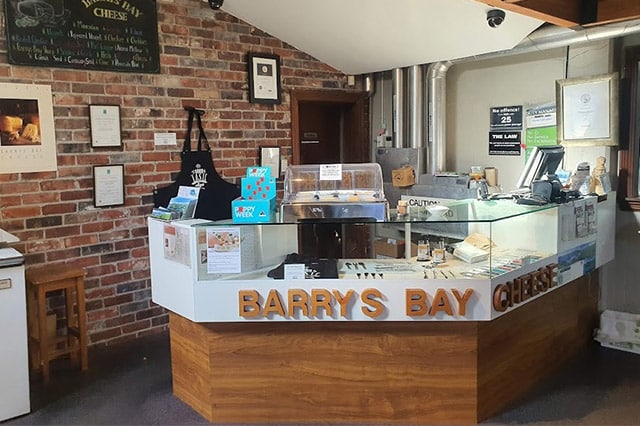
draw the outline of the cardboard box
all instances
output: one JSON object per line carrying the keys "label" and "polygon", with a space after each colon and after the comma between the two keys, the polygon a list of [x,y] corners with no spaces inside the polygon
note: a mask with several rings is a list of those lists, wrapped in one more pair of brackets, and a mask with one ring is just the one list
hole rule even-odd
{"label": "cardboard box", "polygon": [[399,169],[392,170],[392,183],[394,187],[405,187],[414,185],[416,182],[416,176],[414,168],[410,166],[404,166]]}
{"label": "cardboard box", "polygon": [[276,205],[275,197],[263,200],[249,200],[241,197],[232,201],[232,223],[267,223],[273,221],[275,215]]}
{"label": "cardboard box", "polygon": [[602,346],[634,353],[640,354],[640,330],[638,326],[640,323],[640,315],[626,312],[606,310],[600,315],[600,328],[596,330],[595,336],[595,340],[600,342]]}
{"label": "cardboard box", "polygon": [[[388,238],[390,239],[378,239],[374,242],[375,258],[405,258],[405,244],[404,240],[399,240]],[[414,242],[411,245],[411,256],[417,256],[417,246]]]}

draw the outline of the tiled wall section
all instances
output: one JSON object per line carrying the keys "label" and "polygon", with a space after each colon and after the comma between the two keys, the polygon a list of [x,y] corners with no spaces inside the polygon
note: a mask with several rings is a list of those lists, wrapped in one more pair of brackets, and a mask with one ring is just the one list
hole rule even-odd
{"label": "tiled wall section", "polygon": [[[257,163],[259,145],[280,145],[285,155],[291,155],[289,91],[295,88],[341,90],[347,85],[345,75],[286,44],[220,11],[212,11],[205,1],[194,0],[159,0],[157,6],[162,71],[158,74],[137,74],[8,65],[3,11],[0,22],[0,82],[52,85],[58,168],[56,172],[0,174],[0,226],[22,239],[16,248],[25,254],[27,267],[58,263],[71,263],[87,269],[86,296],[90,344],[110,344],[167,328],[167,313],[151,301],[146,217],[151,213],[153,188],[170,182],[180,167],[177,147],[154,147],[154,132],[176,132],[180,143],[186,127],[185,105],[205,109],[204,123],[213,149],[216,168],[226,178],[233,181],[242,175],[246,167]],[[283,103],[277,106],[248,103],[246,53],[251,52],[276,53],[281,56]],[[123,149],[93,149],[90,142],[88,104],[120,104]],[[92,165],[125,164],[125,207],[93,208]]]}

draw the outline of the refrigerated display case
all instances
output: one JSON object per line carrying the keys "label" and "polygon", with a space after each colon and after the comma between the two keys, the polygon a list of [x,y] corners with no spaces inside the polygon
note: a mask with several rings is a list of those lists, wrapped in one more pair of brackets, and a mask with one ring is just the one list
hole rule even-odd
{"label": "refrigerated display case", "polygon": [[[303,230],[309,221],[277,222],[265,224],[233,224],[226,221],[213,222],[198,220],[168,222],[149,218],[149,229],[153,301],[194,321],[247,321],[334,320],[367,321],[373,318],[360,308],[357,301],[346,315],[338,315],[336,310],[316,316],[300,314],[297,310],[293,316],[275,314],[253,316],[238,310],[238,291],[253,288],[264,300],[273,288],[286,303],[288,290],[294,288],[310,295],[315,289],[329,287],[344,294],[352,290],[357,296],[370,287],[380,291],[385,321],[423,320],[466,320],[483,321],[495,319],[507,310],[495,308],[494,296],[499,286],[543,268],[550,268],[553,280],[547,284],[552,290],[556,285],[558,230],[557,208],[553,206],[522,206],[506,200],[497,201],[459,200],[447,205],[448,214],[434,214],[425,209],[405,215],[394,215],[382,222],[373,219],[342,222],[341,218],[323,218],[322,225],[337,224],[346,230],[343,234],[360,234],[368,237],[359,244],[369,246],[362,257],[337,256],[330,258],[318,257],[315,252],[307,252]],[[406,310],[407,288],[423,291],[431,296],[440,289],[453,301],[456,292],[473,294],[463,312],[443,310],[433,315],[416,316]],[[383,245],[398,241],[408,249],[397,258],[389,257]],[[410,250],[419,241],[427,242],[430,248],[427,259],[420,259]],[[356,226],[361,232],[349,232]]]}

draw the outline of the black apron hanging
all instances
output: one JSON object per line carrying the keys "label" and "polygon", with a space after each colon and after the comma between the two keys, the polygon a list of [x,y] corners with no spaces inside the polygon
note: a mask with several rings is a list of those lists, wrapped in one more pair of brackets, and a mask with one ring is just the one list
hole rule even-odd
{"label": "black apron hanging", "polygon": [[[227,219],[231,218],[231,202],[240,196],[240,190],[238,186],[224,180],[216,171],[212,159],[211,150],[202,125],[201,116],[204,112],[190,107],[184,107],[189,113],[187,130],[181,154],[181,169],[175,181],[168,186],[154,190],[153,197],[155,207],[167,207],[171,198],[176,196],[180,186],[199,187],[200,191],[194,217],[213,220]],[[197,150],[193,151],[191,147],[191,134],[195,117],[198,128],[198,137]]]}

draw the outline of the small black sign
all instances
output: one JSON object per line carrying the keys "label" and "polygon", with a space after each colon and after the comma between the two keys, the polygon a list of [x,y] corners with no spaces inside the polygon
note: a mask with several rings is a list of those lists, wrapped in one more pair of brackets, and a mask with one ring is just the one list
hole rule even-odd
{"label": "small black sign", "polygon": [[523,126],[523,114],[521,105],[514,106],[508,106],[494,107],[490,108],[491,120],[490,131],[503,130],[522,130]]}
{"label": "small black sign", "polygon": [[154,0],[4,0],[5,6],[8,60],[10,64],[38,66],[150,73],[160,73],[160,67],[156,4]]}
{"label": "small black sign", "polygon": [[489,132],[489,155],[521,155],[521,132]]}
{"label": "small black sign", "polygon": [[489,142],[516,142],[520,143],[521,139],[521,132],[517,131],[518,132],[489,132]]}

